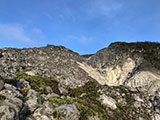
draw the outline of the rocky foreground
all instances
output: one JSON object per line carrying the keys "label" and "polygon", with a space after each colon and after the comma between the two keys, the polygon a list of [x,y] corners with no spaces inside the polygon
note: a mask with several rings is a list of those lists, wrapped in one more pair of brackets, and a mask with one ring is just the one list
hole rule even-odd
{"label": "rocky foreground", "polygon": [[150,43],[146,42],[142,43],[127,43],[117,42],[112,44],[107,48],[105,48],[92,55],[84,55],[82,56],[62,46],[47,45],[46,47],[17,49],[13,48],[6,48],[0,49],[0,120],[160,120],[160,43]]}

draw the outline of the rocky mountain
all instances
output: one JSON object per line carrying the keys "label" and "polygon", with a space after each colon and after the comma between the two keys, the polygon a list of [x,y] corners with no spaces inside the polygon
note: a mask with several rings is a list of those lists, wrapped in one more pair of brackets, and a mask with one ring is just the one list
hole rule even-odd
{"label": "rocky mountain", "polygon": [[[146,90],[152,93],[156,91],[160,84],[159,85],[160,75],[160,48],[160,44],[156,43],[146,43],[148,42],[142,43],[128,43],[116,42],[118,43],[113,43],[107,48],[101,50],[96,53],[96,54],[89,57],[87,61],[87,65],[81,64],[81,68],[82,68],[92,76],[92,78],[96,79],[101,84],[105,84],[114,86],[123,85],[128,86],[134,88],[138,87],[144,90]],[[90,70],[89,66],[93,66]],[[91,69],[94,71],[95,72],[90,72]]]}
{"label": "rocky mountain", "polygon": [[160,47],[160,43],[141,42],[143,43],[132,43],[116,42],[92,55],[80,55],[62,46],[47,45],[46,47],[36,48],[26,48],[22,49],[10,48],[4,48],[0,49],[0,119],[3,120],[118,120],[160,120]]}

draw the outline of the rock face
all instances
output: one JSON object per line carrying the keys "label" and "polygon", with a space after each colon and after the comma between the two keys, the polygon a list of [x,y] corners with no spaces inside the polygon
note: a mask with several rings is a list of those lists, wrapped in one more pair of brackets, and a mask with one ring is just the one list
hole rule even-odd
{"label": "rock face", "polygon": [[140,87],[144,89],[148,90],[152,93],[160,86],[155,86],[160,80],[160,71],[159,73],[160,68],[159,64],[160,56],[159,58],[160,52],[160,44],[156,43],[124,43],[118,42],[120,43],[113,43],[107,48],[101,50],[96,53],[96,54],[89,57],[87,62],[88,64],[85,69],[81,64],[81,68],[84,68],[85,71],[90,72],[87,70],[88,66],[88,65],[92,66],[92,70],[94,68],[95,72],[99,72],[97,73],[101,77],[97,77],[97,78],[92,75],[91,76],[101,82],[99,82],[99,83],[117,86],[120,85],[124,85],[136,88],[136,87]]}
{"label": "rock face", "polygon": [[82,56],[64,47],[60,46],[47,45],[46,47],[36,48],[27,48],[23,49],[7,48],[0,49],[0,119],[3,120],[114,120],[118,118],[125,120],[133,120],[137,119],[142,120],[160,120],[160,43],[128,43],[116,42],[118,43],[113,43],[107,48],[102,49],[95,54]]}

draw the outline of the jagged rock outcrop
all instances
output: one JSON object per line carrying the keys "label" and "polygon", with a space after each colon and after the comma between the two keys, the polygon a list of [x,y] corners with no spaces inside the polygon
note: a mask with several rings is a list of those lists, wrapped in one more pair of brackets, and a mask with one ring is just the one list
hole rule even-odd
{"label": "jagged rock outcrop", "polygon": [[101,50],[96,53],[88,58],[87,63],[79,63],[80,67],[86,71],[91,77],[95,79],[101,84],[105,84],[113,86],[123,85],[128,86],[134,88],[138,87],[144,90],[148,90],[151,93],[153,93],[160,87],[158,83],[159,83],[160,79],[160,67],[159,63],[160,59],[160,44],[158,43],[146,43],[148,42],[140,43],[128,43],[116,42],[118,43],[113,43],[107,48]]}
{"label": "jagged rock outcrop", "polygon": [[45,47],[37,48],[27,48],[23,49],[7,48],[0,49],[0,119],[3,120],[75,120],[116,120],[117,118],[125,120],[133,120],[137,119],[142,120],[160,120],[160,93],[159,95],[160,87],[160,43],[126,43],[116,42],[118,43],[113,43],[107,48],[100,50],[96,54],[79,56],[80,55],[64,47],[49,45]]}

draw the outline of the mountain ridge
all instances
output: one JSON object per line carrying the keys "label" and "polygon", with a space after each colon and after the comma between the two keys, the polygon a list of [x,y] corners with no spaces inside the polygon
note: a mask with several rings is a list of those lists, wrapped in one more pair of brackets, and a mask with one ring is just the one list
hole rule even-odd
{"label": "mountain ridge", "polygon": [[[46,47],[34,48],[25,48],[21,49],[13,48],[4,48],[0,49],[0,104],[0,109],[4,110],[0,112],[0,118],[3,120],[35,120],[52,120],[56,119],[61,120],[65,119],[74,120],[98,120],[102,119],[107,120],[113,120],[118,118],[126,120],[132,120],[136,119],[145,120],[159,120],[160,116],[160,111],[159,107],[160,99],[159,100],[160,84],[160,43],[143,42],[135,43],[116,42],[103,49],[99,50],[95,54],[81,55],[63,46],[46,45]],[[6,110],[6,114],[2,112]],[[16,104],[12,101],[18,102]],[[87,104],[91,102],[91,105]],[[7,110],[11,109],[11,111]]]}

